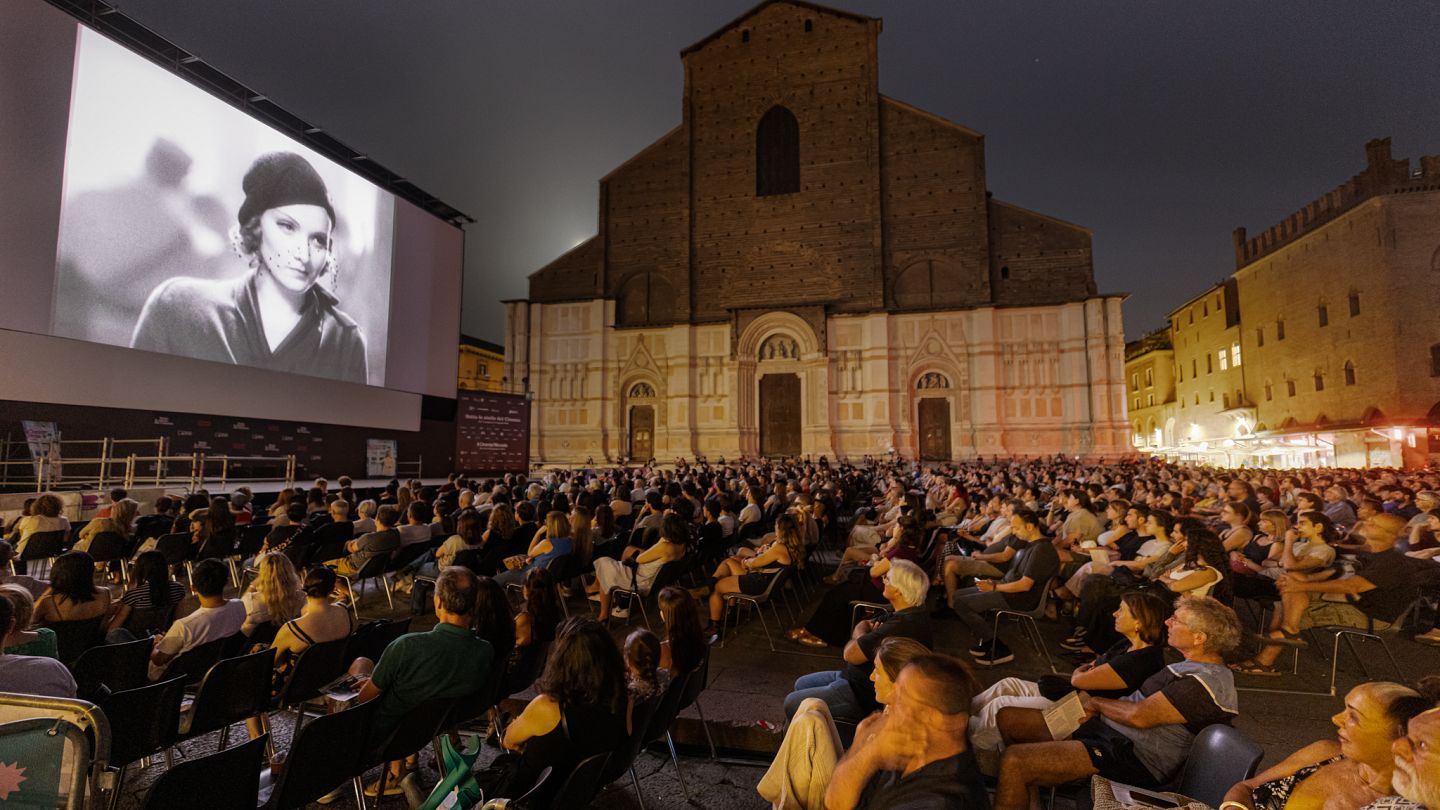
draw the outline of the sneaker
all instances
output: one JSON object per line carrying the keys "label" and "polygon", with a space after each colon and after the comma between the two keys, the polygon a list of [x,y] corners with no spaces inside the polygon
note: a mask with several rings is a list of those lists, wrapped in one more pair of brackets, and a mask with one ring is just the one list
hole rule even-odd
{"label": "sneaker", "polygon": [[977,642],[968,648],[967,651],[972,657],[979,657],[987,652],[991,646],[991,642],[983,640]]}
{"label": "sneaker", "polygon": [[1082,638],[1078,640],[1068,639],[1061,642],[1059,646],[1064,650],[1071,652],[1083,652],[1089,649],[1088,643]]}
{"label": "sneaker", "polygon": [[975,657],[975,664],[981,666],[993,666],[1008,663],[1014,660],[1014,655],[1008,647],[1002,642],[996,641],[992,652],[989,644],[983,653]]}
{"label": "sneaker", "polygon": [[628,619],[630,615],[630,609],[627,607],[616,606],[611,608],[610,614],[612,618],[619,619]]}

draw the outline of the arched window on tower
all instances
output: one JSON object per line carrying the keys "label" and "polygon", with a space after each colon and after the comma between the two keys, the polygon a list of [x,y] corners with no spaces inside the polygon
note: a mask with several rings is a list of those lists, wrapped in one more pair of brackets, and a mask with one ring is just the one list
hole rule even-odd
{"label": "arched window on tower", "polygon": [[777,105],[768,110],[761,119],[756,133],[756,196],[764,196],[786,194],[798,192],[800,187],[799,155],[800,151],[798,123],[794,115],[785,107]]}

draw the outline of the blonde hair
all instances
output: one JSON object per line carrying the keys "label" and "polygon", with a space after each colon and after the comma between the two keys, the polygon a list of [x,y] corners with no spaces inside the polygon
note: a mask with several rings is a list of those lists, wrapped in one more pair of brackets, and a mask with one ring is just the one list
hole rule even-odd
{"label": "blonde hair", "polygon": [[128,540],[133,532],[139,504],[132,499],[124,498],[114,503],[111,508],[110,519],[117,533]]}
{"label": "blonde hair", "polygon": [[13,630],[18,632],[29,628],[34,612],[34,599],[31,593],[23,587],[13,584],[0,585],[0,598],[3,598],[11,604],[13,612]]}
{"label": "blonde hair", "polygon": [[546,537],[550,540],[571,537],[571,527],[569,518],[565,512],[558,510],[551,510],[546,517]]}
{"label": "blonde hair", "polygon": [[1269,509],[1261,512],[1259,516],[1260,520],[1267,520],[1271,522],[1273,527],[1273,531],[1271,537],[1277,540],[1283,539],[1283,537],[1290,528],[1290,522],[1287,516],[1283,510],[1275,509]]}
{"label": "blonde hair", "polygon": [[283,553],[269,551],[257,560],[258,575],[253,587],[261,602],[266,605],[272,622],[283,623],[298,617],[305,601],[300,579],[292,563]]}
{"label": "blonde hair", "polygon": [[784,543],[790,554],[792,563],[797,570],[804,568],[805,550],[805,540],[801,535],[799,527],[794,518],[789,512],[777,518],[774,529],[777,539]]}

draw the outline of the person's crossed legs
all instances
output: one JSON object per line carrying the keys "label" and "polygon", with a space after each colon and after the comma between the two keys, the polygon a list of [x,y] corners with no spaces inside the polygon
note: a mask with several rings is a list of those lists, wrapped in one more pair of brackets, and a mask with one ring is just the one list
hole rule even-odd
{"label": "person's crossed legs", "polygon": [[823,671],[802,676],[796,680],[794,690],[783,700],[787,722],[793,717],[803,701],[807,698],[815,697],[826,703],[834,719],[859,722],[865,714],[842,671]]}
{"label": "person's crossed legs", "polygon": [[1006,746],[1001,756],[994,810],[1028,810],[1039,807],[1039,787],[1063,784],[1098,773],[1085,743],[1074,740],[1052,741],[1041,710],[1015,707],[1000,709],[997,718],[1000,734]]}

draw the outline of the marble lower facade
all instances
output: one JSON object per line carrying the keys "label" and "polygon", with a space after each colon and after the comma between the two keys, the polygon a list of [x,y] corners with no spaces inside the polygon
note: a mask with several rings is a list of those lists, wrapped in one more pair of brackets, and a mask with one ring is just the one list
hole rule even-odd
{"label": "marble lower facade", "polygon": [[1043,306],[835,315],[818,308],[734,310],[729,321],[615,328],[615,302],[608,299],[555,303],[507,302],[506,376],[512,389],[530,393],[532,462],[546,464],[669,462],[677,458],[759,456],[851,458],[889,455],[936,461],[991,456],[1073,455],[1109,459],[1130,453],[1123,373],[1124,340],[1119,296],[1096,296],[1080,302]]}

